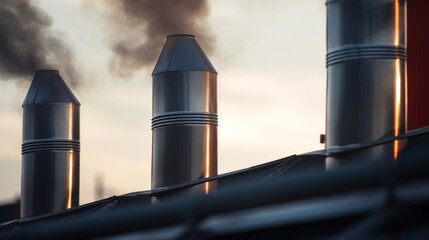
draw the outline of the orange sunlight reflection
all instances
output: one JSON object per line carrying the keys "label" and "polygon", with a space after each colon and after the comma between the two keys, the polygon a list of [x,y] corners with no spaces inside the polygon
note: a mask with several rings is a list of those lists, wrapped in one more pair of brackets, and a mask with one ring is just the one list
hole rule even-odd
{"label": "orange sunlight reflection", "polygon": [[67,209],[68,209],[72,207],[72,199],[73,181],[73,152],[70,153],[69,164],[69,173],[68,180],[69,178],[68,187],[68,192]]}
{"label": "orange sunlight reflection", "polygon": [[394,45],[397,46],[399,45],[400,36],[399,27],[400,18],[399,9],[399,0],[395,0],[394,7],[394,12],[395,16],[394,23]]}
{"label": "orange sunlight reflection", "polygon": [[[206,146],[205,166],[205,170],[204,177],[206,178],[210,177],[210,150],[211,152],[210,145],[210,128],[207,128]],[[209,185],[209,181],[205,182],[205,186],[204,187],[206,196],[208,194],[210,186]]]}
{"label": "orange sunlight reflection", "polygon": [[[211,144],[210,139],[210,125],[207,125],[206,146],[205,145],[206,150],[205,163],[204,177],[206,178],[210,177],[210,153],[212,150],[210,147]],[[205,95],[206,96],[205,103],[206,103],[205,110],[207,112],[211,112],[210,105],[210,88],[210,84],[206,84]],[[209,192],[210,188],[210,184],[208,181],[204,183],[204,189],[206,196]],[[205,78],[209,81],[210,81],[210,75]]]}
{"label": "orange sunlight reflection", "polygon": [[[394,95],[394,102],[395,106],[394,111],[394,135],[396,138],[399,134],[400,126],[400,122],[401,94],[401,79],[400,64],[400,60],[398,57],[395,61],[395,79],[394,86],[395,90]],[[394,35],[394,45],[397,46],[399,45],[399,35],[400,37],[399,28],[399,22],[400,18],[399,13],[399,0],[395,0],[394,7],[395,18]],[[399,140],[394,140],[394,160],[396,160],[398,156],[399,150]]]}
{"label": "orange sunlight reflection", "polygon": [[[394,112],[395,116],[394,123],[394,135],[396,138],[399,134],[400,126],[401,118],[400,120],[401,94],[401,87],[400,66],[400,59],[396,59],[395,62],[395,103],[394,101],[395,107]],[[394,143],[394,159],[396,160],[398,155],[399,149],[399,140],[395,140]]]}

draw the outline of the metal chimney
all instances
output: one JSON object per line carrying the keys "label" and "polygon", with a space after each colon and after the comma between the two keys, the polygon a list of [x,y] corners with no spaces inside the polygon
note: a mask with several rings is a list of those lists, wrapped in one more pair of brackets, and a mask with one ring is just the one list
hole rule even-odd
{"label": "metal chimney", "polygon": [[[405,13],[405,0],[327,0],[327,89],[326,150],[329,151],[346,146],[357,146],[388,137],[397,136],[405,132],[405,65],[406,57],[404,19]],[[385,146],[374,148],[355,158],[364,160],[390,157],[396,159],[400,148],[400,143],[396,141],[390,146]],[[328,167],[338,163],[337,159],[330,158],[327,162]]]}
{"label": "metal chimney", "polygon": [[[217,174],[217,126],[218,122],[217,109],[217,72],[196,41],[193,35],[169,35],[153,72],[153,109],[152,128],[153,136],[152,159],[152,189],[181,183],[202,178],[206,178]],[[214,186],[207,183],[200,190],[206,193]]]}
{"label": "metal chimney", "polygon": [[21,217],[33,216],[58,211],[79,205],[79,157],[80,147],[79,124],[79,112],[80,104],[57,71],[53,70],[44,70],[36,72],[23,104],[23,125],[21,203]]}

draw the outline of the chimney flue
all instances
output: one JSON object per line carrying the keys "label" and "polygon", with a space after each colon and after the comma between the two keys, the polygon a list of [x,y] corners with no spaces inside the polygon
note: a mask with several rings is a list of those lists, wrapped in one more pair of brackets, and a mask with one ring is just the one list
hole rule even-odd
{"label": "chimney flue", "polygon": [[80,104],[57,71],[53,70],[42,70],[36,72],[23,104],[23,126],[21,200],[21,217],[33,216],[58,211],[79,205],[79,154],[80,150],[79,115]]}
{"label": "chimney flue", "polygon": [[[405,13],[405,0],[327,0],[327,7],[327,102],[326,125],[326,151],[347,146],[353,146],[403,134],[405,130],[405,64],[406,58],[404,21]],[[400,144],[397,139],[392,145],[384,145],[361,151],[361,155],[346,158],[356,160],[397,158],[400,148]],[[342,161],[334,158],[328,158],[327,162],[328,168]]]}
{"label": "chimney flue", "polygon": [[[217,109],[217,73],[212,65],[192,35],[169,35],[153,72],[153,110],[152,127],[153,137],[152,160],[152,188],[168,186],[217,175],[217,126],[218,122]],[[212,184],[206,183],[201,190],[206,193],[212,188]]]}

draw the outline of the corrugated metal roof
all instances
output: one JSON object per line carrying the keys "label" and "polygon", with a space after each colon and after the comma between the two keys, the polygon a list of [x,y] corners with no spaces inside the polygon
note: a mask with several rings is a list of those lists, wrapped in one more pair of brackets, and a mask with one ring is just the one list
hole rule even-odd
{"label": "corrugated metal roof", "polygon": [[[194,237],[198,239],[227,239],[268,237],[272,238],[288,236],[292,238],[349,237],[375,238],[388,236],[392,231],[385,226],[398,225],[394,233],[407,238],[428,233],[429,220],[422,217],[429,213],[429,129],[420,129],[399,138],[406,138],[407,144],[396,161],[365,161],[359,164],[353,164],[329,171],[324,171],[324,160],[326,156],[322,151],[305,155],[292,156],[242,170],[171,187],[127,194],[109,198],[58,213],[32,218],[17,220],[0,225],[0,237],[5,236],[15,238],[30,236],[38,236],[42,238],[54,238],[63,234],[69,238],[106,237],[110,239],[115,235],[120,239],[135,239],[159,237],[163,239]],[[218,190],[208,195],[190,194],[187,190],[207,181],[217,181]],[[360,146],[363,148],[338,150],[334,155],[355,152],[385,144],[392,144],[390,140],[377,142],[372,146]],[[154,197],[161,203],[152,204]],[[402,220],[413,224],[402,224]]]}

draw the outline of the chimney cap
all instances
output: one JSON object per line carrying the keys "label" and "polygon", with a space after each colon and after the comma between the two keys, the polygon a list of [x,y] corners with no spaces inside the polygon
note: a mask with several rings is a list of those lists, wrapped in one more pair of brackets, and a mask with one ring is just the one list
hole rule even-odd
{"label": "chimney cap", "polygon": [[59,74],[59,71],[55,70],[44,69],[35,71],[34,77],[22,106],[23,107],[30,105],[46,103],[71,103],[81,105],[77,99],[64,81]]}
{"label": "chimney cap", "polygon": [[180,37],[184,37],[195,38],[195,35],[189,34],[173,34],[169,35],[165,38]]}
{"label": "chimney cap", "polygon": [[41,70],[37,70],[36,69],[35,74],[40,73],[47,72],[51,72],[59,74],[59,71],[58,70],[48,69],[39,69]]}
{"label": "chimney cap", "polygon": [[217,73],[216,69],[213,66],[195,39],[195,35],[185,34],[176,34],[167,36],[167,39],[162,51],[153,71],[152,76],[160,73],[178,71],[207,71]]}

